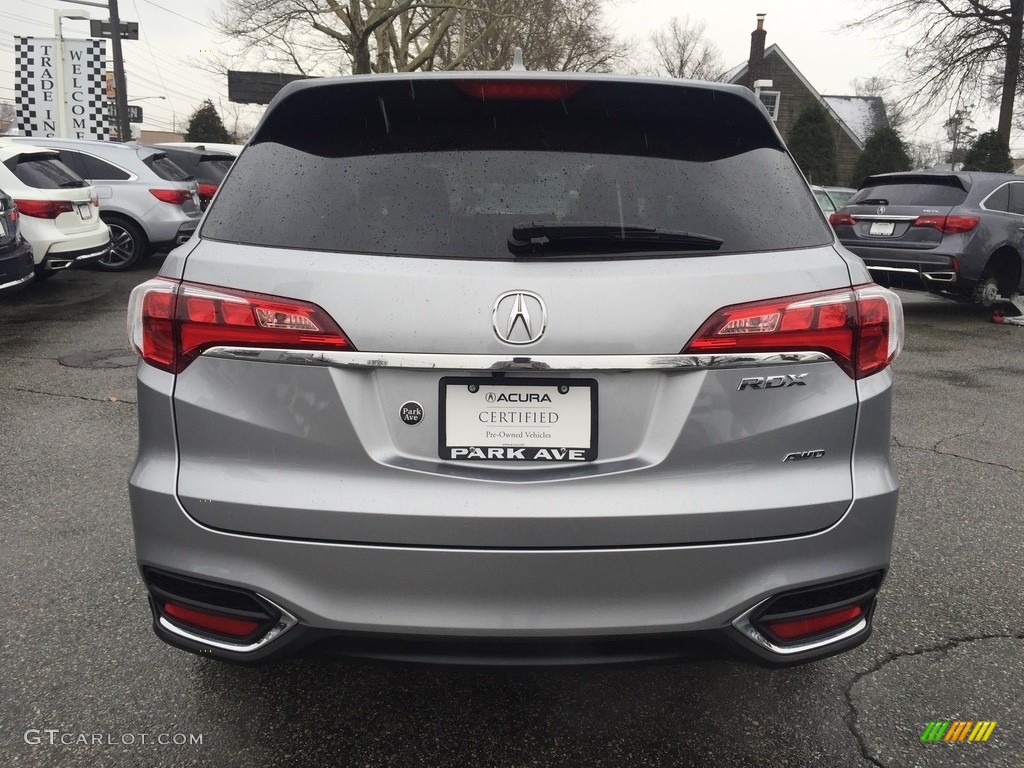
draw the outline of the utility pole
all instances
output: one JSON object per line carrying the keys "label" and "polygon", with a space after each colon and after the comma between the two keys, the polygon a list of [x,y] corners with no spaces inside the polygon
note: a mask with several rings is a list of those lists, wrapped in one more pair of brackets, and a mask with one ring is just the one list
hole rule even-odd
{"label": "utility pole", "polygon": [[114,67],[116,116],[119,137],[122,142],[128,141],[132,138],[129,120],[127,102],[126,83],[122,53],[119,14],[117,0],[108,0],[108,5],[112,30],[112,50]]}

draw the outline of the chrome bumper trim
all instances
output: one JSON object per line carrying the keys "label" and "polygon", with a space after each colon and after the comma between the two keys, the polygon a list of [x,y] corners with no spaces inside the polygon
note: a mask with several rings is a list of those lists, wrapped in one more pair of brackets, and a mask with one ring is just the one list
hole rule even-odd
{"label": "chrome bumper trim", "polygon": [[280,612],[280,619],[270,630],[255,642],[247,645],[236,644],[220,640],[215,640],[191,632],[169,621],[161,615],[158,622],[162,628],[175,635],[213,648],[239,653],[249,653],[257,650],[271,643],[297,624],[298,622],[296,617],[260,594],[260,598],[271,605]]}
{"label": "chrome bumper trim", "polygon": [[0,284],[0,291],[6,290],[32,281],[35,277],[34,272],[30,272],[29,274],[23,277],[6,283]]}
{"label": "chrome bumper trim", "polygon": [[916,268],[904,268],[868,265],[869,271],[875,271],[895,273],[911,274],[916,275],[926,280],[937,282],[956,282],[957,278],[957,273],[952,271],[942,271],[926,272]]}
{"label": "chrome bumper trim", "polygon": [[343,368],[474,371],[490,372],[523,371],[567,372],[572,371],[610,371],[727,369],[759,366],[804,364],[830,361],[829,355],[816,351],[751,353],[706,355],[683,354],[673,355],[543,355],[534,357],[484,354],[438,354],[361,352],[353,351],[314,351],[217,346],[204,351],[202,356],[214,358]]}
{"label": "chrome bumper trim", "polygon": [[773,642],[754,627],[750,618],[760,607],[774,598],[773,596],[760,602],[736,618],[732,623],[733,627],[753,642],[771,652],[784,656],[788,656],[818,649],[852,638],[867,629],[868,625],[867,619],[862,617],[857,623],[837,634],[800,644],[781,646]]}

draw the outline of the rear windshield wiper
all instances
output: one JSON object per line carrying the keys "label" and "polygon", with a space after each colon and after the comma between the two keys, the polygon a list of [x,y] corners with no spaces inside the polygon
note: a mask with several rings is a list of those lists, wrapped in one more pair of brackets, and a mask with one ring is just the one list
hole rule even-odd
{"label": "rear windshield wiper", "polygon": [[508,250],[517,256],[548,253],[592,254],[597,253],[621,253],[651,251],[717,251],[725,240],[698,233],[641,226],[625,226],[616,224],[566,223],[556,222],[535,222],[514,226],[508,240]]}
{"label": "rear windshield wiper", "polygon": [[870,198],[847,204],[862,205],[889,205],[889,200],[882,198]]}

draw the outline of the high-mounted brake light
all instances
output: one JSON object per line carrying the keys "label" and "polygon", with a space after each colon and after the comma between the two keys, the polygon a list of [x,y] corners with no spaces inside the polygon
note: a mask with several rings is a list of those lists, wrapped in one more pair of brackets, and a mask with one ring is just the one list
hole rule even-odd
{"label": "high-mounted brake light", "polygon": [[456,84],[461,92],[482,100],[525,100],[556,101],[570,97],[582,89],[585,84],[562,81],[533,80],[472,80],[459,80]]}
{"label": "high-mounted brake light", "polygon": [[62,213],[70,213],[74,211],[71,201],[45,200],[35,200],[19,199],[14,201],[23,215],[38,218],[54,219]]}
{"label": "high-mounted brake light", "polygon": [[722,308],[706,321],[683,351],[692,354],[805,351],[820,351],[829,355],[851,378],[860,379],[882,370],[901,352],[904,335],[903,312],[898,296],[888,290],[872,283],[854,288],[794,296]]}
{"label": "high-mounted brake light", "polygon": [[186,189],[150,189],[149,192],[160,201],[176,205],[181,205],[191,198],[191,192]]}
{"label": "high-mounted brake light", "polygon": [[354,349],[349,340],[331,317],[321,308],[313,304],[284,298],[156,277],[136,287],[130,296],[128,314],[128,332],[131,345],[144,361],[153,366],[172,373],[181,372],[205,350],[215,346],[241,346],[333,350]]}
{"label": "high-mounted brake light", "polygon": [[912,227],[927,227],[936,229],[945,234],[953,234],[967,232],[972,230],[980,223],[980,217],[971,215],[950,215],[946,216],[926,215],[917,218],[913,223]]}

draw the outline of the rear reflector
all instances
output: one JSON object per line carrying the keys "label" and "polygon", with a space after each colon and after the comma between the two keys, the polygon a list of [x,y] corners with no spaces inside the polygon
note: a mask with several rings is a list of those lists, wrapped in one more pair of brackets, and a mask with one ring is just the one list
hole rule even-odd
{"label": "rear reflector", "polygon": [[260,622],[222,615],[170,602],[165,602],[162,607],[166,615],[186,625],[199,629],[239,638],[243,638],[255,632],[260,626]]}
{"label": "rear reflector", "polygon": [[851,378],[860,379],[883,370],[901,352],[904,336],[903,312],[898,296],[888,290],[872,283],[849,289],[793,296],[723,308],[706,321],[682,352],[691,354],[817,351],[827,353]]}
{"label": "rear reflector", "polygon": [[559,100],[572,96],[583,88],[585,84],[561,81],[529,80],[518,81],[514,80],[461,80],[456,83],[459,90],[468,95],[483,100],[531,100],[550,101]]}
{"label": "rear reflector", "polygon": [[22,215],[38,218],[54,219],[62,213],[71,213],[74,209],[71,201],[45,200],[37,200],[17,199],[15,202]]}
{"label": "rear reflector", "polygon": [[150,365],[172,373],[180,372],[206,349],[215,346],[247,346],[298,349],[352,350],[353,346],[332,318],[321,308],[313,304],[290,299],[156,277],[136,287],[129,298],[128,333],[132,348]]}
{"label": "rear reflector", "polygon": [[768,628],[778,637],[785,640],[801,639],[820,634],[860,618],[864,612],[861,605],[851,605],[838,610],[815,616],[766,624]]}

